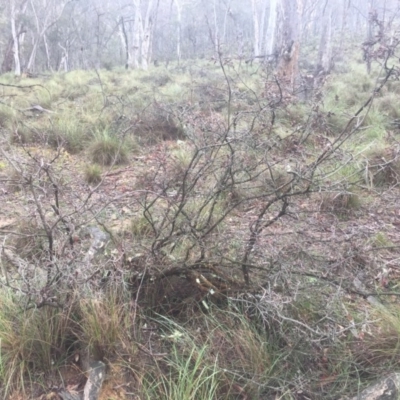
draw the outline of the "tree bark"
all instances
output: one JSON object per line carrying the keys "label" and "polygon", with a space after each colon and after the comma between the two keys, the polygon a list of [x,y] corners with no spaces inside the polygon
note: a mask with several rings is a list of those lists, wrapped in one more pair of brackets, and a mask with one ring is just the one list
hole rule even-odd
{"label": "tree bark", "polygon": [[154,8],[154,0],[149,0],[145,17],[142,16],[142,4],[141,0],[133,0],[135,9],[134,43],[133,62],[135,66],[139,66],[143,69],[147,69],[151,58],[154,23],[159,3],[159,0]]}
{"label": "tree bark", "polygon": [[277,14],[277,4],[278,6],[277,0],[271,0],[270,3],[268,22],[265,41],[265,49],[266,55],[270,56],[274,54],[275,48],[275,36],[276,32]]}
{"label": "tree bark", "polygon": [[[40,11],[40,17],[33,1],[34,0],[30,0],[31,7],[35,18],[36,32],[33,45],[29,59],[26,68],[27,71],[31,72],[34,68],[38,47],[41,41],[44,40],[44,37],[47,31],[61,16],[65,6],[67,3],[59,0],[55,0],[58,1],[52,5],[55,7],[61,4],[61,8],[57,12],[55,9],[51,9],[50,4],[46,3]],[[53,18],[51,18],[52,14],[53,10]]]}
{"label": "tree bark", "polygon": [[257,58],[260,54],[260,27],[258,11],[259,5],[259,0],[251,0],[252,5],[253,27],[253,57]]}
{"label": "tree bark", "polygon": [[276,52],[278,55],[278,61],[277,74],[282,83],[288,89],[290,88],[294,92],[298,75],[298,65],[300,50],[300,46],[302,31],[301,18],[303,11],[303,0],[281,0],[276,28],[277,28],[276,43]]}
{"label": "tree bark", "polygon": [[11,6],[10,20],[11,24],[11,28],[13,43],[12,49],[13,53],[14,63],[14,72],[16,76],[20,76],[21,74],[20,50],[19,47],[19,36],[17,32],[16,25],[16,19],[15,0],[11,0],[10,6]]}
{"label": "tree bark", "polygon": [[124,18],[121,16],[119,19],[119,31],[121,40],[125,53],[125,68],[128,69],[131,65],[131,56],[129,46],[128,37],[125,26]]}
{"label": "tree bark", "polygon": [[373,8],[373,0],[368,0],[368,14],[367,35],[367,40],[364,46],[364,56],[366,63],[368,75],[371,71],[371,51],[373,44],[372,45],[373,39],[373,29],[375,13],[376,12]]}
{"label": "tree bark", "polygon": [[322,30],[319,47],[318,58],[317,71],[320,72],[329,73],[332,67],[332,26],[333,10],[332,3],[327,1],[324,8],[322,18]]}
{"label": "tree bark", "polygon": [[177,15],[177,22],[176,41],[177,39],[176,48],[176,52],[178,63],[179,64],[180,64],[181,58],[181,36],[182,16],[182,8],[179,0],[173,0],[174,3],[176,7]]}

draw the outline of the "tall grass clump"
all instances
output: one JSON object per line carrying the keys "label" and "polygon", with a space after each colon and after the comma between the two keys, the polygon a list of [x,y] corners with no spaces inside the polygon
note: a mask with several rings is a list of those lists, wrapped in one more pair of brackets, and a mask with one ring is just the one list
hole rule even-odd
{"label": "tall grass clump", "polygon": [[84,173],[85,175],[85,181],[89,184],[96,184],[100,182],[102,178],[101,177],[102,170],[100,166],[95,164],[94,164],[86,166]]}
{"label": "tall grass clump", "polygon": [[357,347],[354,347],[354,357],[361,368],[365,370],[374,368],[381,369],[383,375],[387,371],[397,371],[400,367],[400,309],[398,304],[392,304],[384,307],[377,307],[371,311],[371,318],[374,318],[378,323],[370,328],[370,330],[365,334],[364,339]]}
{"label": "tall grass clump", "polygon": [[53,369],[56,364],[62,361],[59,357],[64,357],[68,352],[68,312],[64,313],[56,308],[48,307],[49,308],[22,310],[20,304],[20,300],[7,291],[2,289],[0,300],[0,394],[7,398],[7,394],[16,388],[26,388],[26,382],[37,382],[40,375]]}
{"label": "tall grass clump", "polygon": [[107,166],[114,165],[118,165],[126,163],[128,159],[128,147],[126,143],[123,138],[118,137],[118,135],[106,129],[101,131],[97,131],[93,136],[93,141],[90,147],[90,153],[91,161],[100,165]]}
{"label": "tall grass clump", "polygon": [[172,349],[168,364],[168,372],[160,375],[160,379],[156,380],[150,374],[145,377],[145,398],[149,400],[151,399],[170,400],[178,399],[193,400],[202,399],[202,400],[219,398],[218,393],[220,385],[220,373],[216,364],[208,364],[206,359],[207,357],[207,347],[198,348],[194,345],[186,354],[182,354],[178,346],[174,345]]}
{"label": "tall grass clump", "polygon": [[3,128],[9,128],[14,120],[15,118],[15,111],[11,107],[4,104],[0,104],[0,127]]}
{"label": "tall grass clump", "polygon": [[[150,375],[146,375],[144,388],[145,398],[174,399],[229,399],[244,396],[244,398],[260,398],[263,386],[278,374],[282,373],[281,362],[288,353],[283,349],[279,349],[275,338],[238,310],[218,309],[210,305],[208,314],[197,315],[186,323],[180,323],[166,317],[159,316],[154,319],[160,326],[162,334],[163,347],[171,349],[166,359],[158,363],[158,381],[154,380],[154,372]],[[286,372],[287,377],[292,372]]]}
{"label": "tall grass clump", "polygon": [[50,121],[50,125],[48,128],[47,140],[49,145],[54,148],[62,147],[70,153],[75,154],[83,150],[88,139],[88,135],[85,130],[85,126],[82,124],[71,115],[66,114]]}
{"label": "tall grass clump", "polygon": [[[114,292],[113,294],[88,298],[79,300],[79,306],[76,315],[77,319],[76,321],[79,326],[77,335],[80,339],[81,345],[86,346],[92,358],[101,360],[105,358],[114,356],[117,352],[119,346],[124,340],[126,336],[130,337],[130,331],[132,327],[132,322],[129,312],[128,304],[120,301]],[[117,287],[113,289],[117,292]]]}

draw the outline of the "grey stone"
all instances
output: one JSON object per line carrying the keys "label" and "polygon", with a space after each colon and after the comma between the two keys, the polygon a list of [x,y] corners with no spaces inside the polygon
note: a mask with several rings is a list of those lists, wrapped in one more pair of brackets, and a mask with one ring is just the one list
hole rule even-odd
{"label": "grey stone", "polygon": [[105,370],[106,368],[104,363],[100,361],[96,361],[91,363],[91,367],[88,380],[85,386],[83,400],[97,400],[105,377]]}
{"label": "grey stone", "polygon": [[62,400],[98,400],[101,389],[105,376],[106,367],[104,363],[100,361],[95,361],[90,364],[89,376],[87,381],[85,385],[83,395],[78,393],[72,393],[64,391],[58,394]]}
{"label": "grey stone", "polygon": [[400,373],[394,373],[381,379],[364,390],[358,395],[352,398],[351,400],[400,400]]}

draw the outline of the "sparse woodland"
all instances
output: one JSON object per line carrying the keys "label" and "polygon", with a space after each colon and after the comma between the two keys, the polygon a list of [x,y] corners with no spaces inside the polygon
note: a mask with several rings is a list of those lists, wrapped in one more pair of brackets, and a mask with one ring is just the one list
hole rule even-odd
{"label": "sparse woodland", "polygon": [[[225,0],[118,0],[6,0],[0,1],[0,202],[0,399],[98,399],[233,400],[384,399],[361,394],[375,381],[400,371],[400,213],[398,200],[400,193],[400,4],[393,0]],[[101,375],[91,375],[98,367]]]}

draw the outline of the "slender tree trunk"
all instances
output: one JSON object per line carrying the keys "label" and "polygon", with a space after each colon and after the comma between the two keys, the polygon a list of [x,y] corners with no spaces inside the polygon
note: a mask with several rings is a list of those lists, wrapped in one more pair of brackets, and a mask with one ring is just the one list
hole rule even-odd
{"label": "slender tree trunk", "polygon": [[231,11],[230,7],[231,5],[232,0],[229,0],[229,1],[226,6],[226,9],[224,15],[223,29],[222,38],[222,42],[225,46],[227,44],[226,39],[226,33],[228,16]]}
{"label": "slender tree trunk", "polygon": [[214,45],[215,59],[219,59],[220,44],[219,31],[219,27],[217,13],[216,4],[216,0],[214,0],[213,3],[213,8],[214,28]]}
{"label": "slender tree trunk", "polygon": [[144,22],[142,19],[142,23],[141,54],[141,67],[146,70],[148,68],[150,48],[152,28],[153,28],[153,22],[151,13],[153,6],[153,0],[150,0],[148,6]]}
{"label": "slender tree trunk", "polygon": [[260,28],[258,11],[259,5],[259,0],[251,0],[252,5],[253,27],[253,56],[254,58],[258,58],[260,54]]}
{"label": "slender tree trunk", "polygon": [[368,75],[371,71],[371,49],[373,45],[372,43],[373,41],[373,33],[374,15],[375,11],[373,8],[373,0],[368,0],[368,14],[367,35],[367,41],[365,42],[364,49],[364,56],[366,63]]}
{"label": "slender tree trunk", "polygon": [[47,39],[47,35],[45,33],[43,36],[43,41],[45,49],[46,57],[46,59],[47,69],[51,71],[53,70],[51,64],[51,60],[50,51]]}
{"label": "slender tree trunk", "polygon": [[154,8],[154,0],[149,0],[145,17],[143,20],[141,5],[141,0],[133,0],[135,8],[135,16],[134,39],[134,63],[139,65],[143,69],[147,69],[151,58],[152,46],[154,23],[158,8],[159,0]]}
{"label": "slender tree trunk", "polygon": [[302,32],[301,17],[303,13],[303,0],[281,0],[281,5],[277,25],[277,37],[276,48],[279,55],[277,71],[277,74],[282,83],[289,89],[289,88],[294,91],[298,78],[298,65]]}
{"label": "slender tree trunk", "polygon": [[21,66],[19,48],[19,39],[16,27],[16,19],[15,0],[10,0],[11,11],[10,16],[11,28],[13,43],[12,49],[13,53],[14,63],[14,71],[15,75],[20,76],[21,74]]}
{"label": "slender tree trunk", "polygon": [[332,65],[332,22],[333,14],[332,16],[333,9],[332,4],[327,1],[326,3],[321,22],[322,22],[322,30],[319,47],[318,60],[317,68],[318,72],[322,71],[325,73],[329,73],[331,69]]}
{"label": "slender tree trunk", "polygon": [[342,18],[340,31],[340,35],[339,52],[342,53],[345,39],[345,34],[348,23],[348,17],[351,0],[343,0],[342,14]]}
{"label": "slender tree trunk", "polygon": [[138,69],[139,65],[140,48],[141,42],[141,27],[142,23],[141,8],[141,1],[139,0],[134,0],[135,12],[133,32],[133,37],[132,58],[133,67]]}
{"label": "slender tree trunk", "polygon": [[3,73],[7,72],[12,71],[13,63],[13,38],[11,35],[6,46],[4,53],[4,56],[2,64],[1,71]]}
{"label": "slender tree trunk", "polygon": [[128,38],[125,26],[124,18],[121,16],[119,20],[119,31],[121,40],[125,53],[125,68],[127,69],[130,67],[131,63],[131,55],[129,49],[129,45]]}
{"label": "slender tree trunk", "polygon": [[37,50],[39,39],[40,38],[35,38],[31,52],[26,68],[27,71],[29,72],[33,72],[33,67],[36,57]]}
{"label": "slender tree trunk", "polygon": [[179,0],[174,0],[175,6],[176,4],[177,14],[177,27],[176,38],[177,42],[176,49],[178,64],[180,64],[181,58],[181,36],[182,16],[182,9]]}
{"label": "slender tree trunk", "polygon": [[267,7],[269,2],[268,0],[264,0],[263,6],[262,7],[262,11],[260,25],[260,54],[264,48],[265,49],[264,43],[265,39],[265,26]]}
{"label": "slender tree trunk", "polygon": [[33,0],[30,0],[30,2],[33,13],[35,19],[36,29],[33,45],[29,59],[26,67],[27,71],[32,71],[34,68],[38,48],[41,41],[44,40],[45,42],[45,35],[47,31],[61,16],[66,3],[63,1],[58,0],[52,6],[61,5],[60,9],[56,11],[55,9],[51,10],[49,5],[43,6],[41,10],[38,11]]}
{"label": "slender tree trunk", "polygon": [[267,56],[274,54],[275,50],[275,37],[276,33],[277,15],[277,11],[278,1],[276,0],[270,0],[270,4],[268,21],[268,25],[266,33],[265,44],[265,51]]}
{"label": "slender tree trunk", "polygon": [[64,72],[68,72],[69,69],[68,64],[68,50],[60,44],[57,45],[62,49],[62,56],[57,70],[59,71],[63,70]]}

